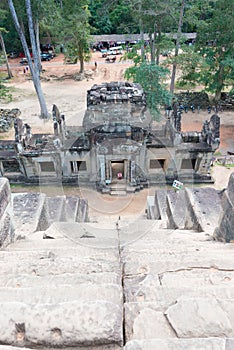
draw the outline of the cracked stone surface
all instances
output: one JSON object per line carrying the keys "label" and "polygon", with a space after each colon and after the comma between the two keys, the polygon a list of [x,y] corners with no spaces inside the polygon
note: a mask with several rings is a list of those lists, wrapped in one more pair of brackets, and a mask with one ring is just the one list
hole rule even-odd
{"label": "cracked stone surface", "polygon": [[231,334],[232,330],[232,326],[228,316],[219,304],[217,300],[213,298],[201,299],[189,299],[182,297],[177,300],[176,304],[169,307],[165,314],[176,333],[179,338],[194,338],[223,337],[227,337]]}
{"label": "cracked stone surface", "polygon": [[[43,225],[34,224],[29,226],[33,219],[26,225],[26,235],[21,226],[22,237],[0,250],[0,350],[11,350],[39,348],[46,350],[54,350],[58,348],[65,350],[121,350],[234,350],[234,245],[212,240],[210,231],[198,232],[190,230],[162,229],[162,220],[145,220],[144,218],[129,222],[121,217],[117,229],[114,221],[104,219],[99,222],[73,222],[78,214],[74,214],[71,222],[53,222],[47,229],[40,231],[35,230],[36,225],[41,229]],[[38,219],[36,203],[43,203],[38,195],[33,202],[36,207],[31,211]],[[213,214],[206,219],[203,213],[199,223],[205,227]],[[200,192],[193,196],[194,201],[203,200]],[[73,198],[71,204],[77,212],[77,203]],[[30,203],[26,201],[28,217],[30,210]],[[6,205],[1,217],[5,216],[8,205]],[[204,208],[204,203],[199,203],[199,209]],[[184,217],[182,227],[187,226]],[[20,203],[16,211],[20,212]],[[228,199],[232,198],[231,192]]]}

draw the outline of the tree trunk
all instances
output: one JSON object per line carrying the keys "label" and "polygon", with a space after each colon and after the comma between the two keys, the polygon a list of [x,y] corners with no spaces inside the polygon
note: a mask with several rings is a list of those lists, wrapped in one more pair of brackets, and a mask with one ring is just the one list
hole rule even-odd
{"label": "tree trunk", "polygon": [[141,57],[143,63],[145,59],[144,39],[143,23],[142,18],[142,0],[140,0],[139,13],[139,24],[140,32],[141,48]]}
{"label": "tree trunk", "polygon": [[180,11],[180,15],[179,20],[177,34],[176,41],[175,54],[174,58],[175,57],[172,68],[171,82],[170,87],[170,91],[173,95],[174,92],[175,84],[176,70],[177,66],[176,59],[178,55],[179,51],[181,35],[183,20],[184,11],[185,5],[186,0],[182,0]]}
{"label": "tree trunk", "polygon": [[34,68],[35,72],[39,74],[40,70],[39,57],[38,46],[37,48],[35,33],[34,29],[32,13],[31,6],[31,0],[25,0],[27,16],[28,20],[28,24],[30,39],[32,50],[34,61]]}
{"label": "tree trunk", "polygon": [[38,60],[39,64],[38,69],[40,73],[42,70],[41,58],[40,53],[40,39],[39,26],[39,22],[37,18],[34,25],[35,31],[36,40],[36,44],[38,55]]}
{"label": "tree trunk", "polygon": [[144,34],[142,26],[142,21],[141,18],[139,22],[140,26],[140,32],[141,48],[141,53],[142,63],[145,59],[145,55],[144,42]]}
{"label": "tree trunk", "polygon": [[160,48],[161,34],[161,26],[159,25],[157,26],[158,30],[156,30],[156,25],[155,28],[155,36],[157,39],[156,55],[156,64],[159,65],[160,52]]}
{"label": "tree trunk", "polygon": [[150,43],[150,59],[151,63],[155,63],[155,38],[153,33],[149,33]]}
{"label": "tree trunk", "polygon": [[1,32],[0,30],[0,43],[2,47],[3,52],[5,57],[6,64],[8,73],[8,77],[9,79],[13,77],[13,75],[10,69],[10,68],[7,55],[5,47],[5,45],[2,33]]}
{"label": "tree trunk", "polygon": [[221,98],[221,93],[223,88],[224,78],[224,66],[222,65],[219,70],[218,75],[218,84],[217,88],[215,92],[215,101],[218,102]]}
{"label": "tree trunk", "polygon": [[[16,29],[20,38],[25,55],[28,61],[29,66],[31,71],[34,87],[36,91],[41,110],[41,118],[45,119],[49,118],[49,114],[47,109],[46,104],[42,90],[39,76],[38,65],[38,57],[36,52],[35,54],[35,58],[34,56],[35,64],[34,66],[33,64],[28,47],[24,34],[21,27],[20,27],[17,15],[15,10],[14,5],[12,0],[8,0],[8,4],[13,20]],[[32,42],[31,42],[33,53],[37,51],[36,50],[35,45],[35,35],[34,38],[34,47]],[[30,3],[30,0],[27,0],[26,7]]]}

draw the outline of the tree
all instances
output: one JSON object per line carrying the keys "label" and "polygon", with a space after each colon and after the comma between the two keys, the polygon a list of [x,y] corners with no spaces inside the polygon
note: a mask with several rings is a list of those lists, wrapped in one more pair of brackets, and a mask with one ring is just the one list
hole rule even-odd
{"label": "tree", "polygon": [[196,50],[199,52],[203,59],[203,63],[198,81],[205,84],[207,91],[215,93],[215,101],[219,100],[221,96],[221,92],[225,86],[229,86],[232,84],[234,63],[234,19],[233,15],[234,9],[234,4],[232,0],[218,0],[214,5],[212,14],[208,20],[202,22],[199,28],[196,46]]}
{"label": "tree", "polygon": [[91,56],[90,51],[90,41],[91,41],[89,20],[90,14],[87,4],[87,0],[72,0],[68,3],[64,3],[62,9],[60,13],[60,36],[64,43],[66,54],[75,64],[78,60],[80,63],[80,73],[84,73],[84,62],[89,61]]}
{"label": "tree", "polygon": [[159,111],[161,106],[170,105],[172,97],[166,87],[164,80],[168,77],[169,71],[167,68],[161,67],[154,63],[149,63],[145,61],[126,70],[126,74],[125,75],[127,79],[131,79],[135,82],[141,84],[146,94],[147,104],[148,108],[150,109],[151,113],[156,120],[159,116]]}
{"label": "tree", "polygon": [[45,119],[49,118],[49,113],[48,113],[46,104],[42,90],[40,81],[39,62],[38,56],[39,54],[36,45],[34,28],[33,27],[33,21],[31,8],[31,4],[30,0],[25,0],[29,29],[32,49],[34,56],[34,65],[33,63],[25,36],[21,27],[15,10],[14,5],[12,0],[8,0],[8,4],[13,20],[16,30],[20,38],[25,55],[28,61],[29,66],[31,71],[33,83],[37,94],[41,110],[40,116]]}
{"label": "tree", "polygon": [[175,53],[174,57],[176,58],[173,61],[172,67],[171,82],[170,87],[170,91],[173,95],[174,91],[175,83],[176,71],[177,63],[176,59],[179,53],[180,43],[181,45],[182,28],[183,20],[185,5],[185,0],[182,0],[180,9],[180,13],[177,32],[176,38]]}
{"label": "tree", "polygon": [[2,48],[5,58],[6,66],[7,66],[8,76],[9,79],[13,77],[13,75],[10,68],[7,55],[6,51],[5,46],[3,35],[2,33],[5,31],[1,28],[0,29],[0,44]]}
{"label": "tree", "polygon": [[131,34],[139,32],[139,22],[136,18],[134,10],[132,6],[132,0],[115,0],[111,1],[107,0],[89,0],[89,8],[91,15],[90,20],[90,24],[92,28],[92,32],[96,34],[108,34],[125,33],[123,34],[131,33]]}
{"label": "tree", "polygon": [[[191,47],[184,49],[182,54],[178,57],[177,62],[182,71],[182,76],[180,80],[183,85],[187,82],[203,85],[206,91],[215,94],[215,101],[220,100],[222,90],[226,87],[232,87],[234,75],[234,24],[233,15],[234,5],[232,0],[218,0],[210,5],[207,1],[202,4],[207,6],[201,6],[200,0],[197,0],[197,7],[194,2],[192,7],[189,9],[188,13],[190,17],[190,23],[194,24],[197,30],[197,37],[195,47]],[[193,16],[193,22],[191,19]]]}

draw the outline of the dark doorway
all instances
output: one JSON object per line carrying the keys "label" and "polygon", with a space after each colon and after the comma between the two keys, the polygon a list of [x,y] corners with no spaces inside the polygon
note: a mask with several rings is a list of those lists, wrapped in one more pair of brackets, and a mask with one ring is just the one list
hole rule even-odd
{"label": "dark doorway", "polygon": [[121,178],[123,179],[125,175],[124,174],[124,161],[111,161],[112,178],[112,180],[120,179],[120,175],[121,173]]}

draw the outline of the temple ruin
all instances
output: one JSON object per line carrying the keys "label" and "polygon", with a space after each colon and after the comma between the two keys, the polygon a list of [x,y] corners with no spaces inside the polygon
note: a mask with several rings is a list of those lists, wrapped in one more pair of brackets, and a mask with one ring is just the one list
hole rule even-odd
{"label": "temple ruin", "polygon": [[218,115],[212,115],[209,121],[205,121],[201,131],[187,132],[181,131],[181,114],[176,103],[174,103],[171,115],[163,118],[159,123],[153,122],[150,112],[147,108],[145,93],[139,84],[124,82],[114,82],[95,85],[87,92],[87,109],[84,116],[82,126],[66,126],[65,118],[54,104],[53,109],[54,134],[32,134],[30,125],[23,123],[21,119],[16,118],[14,123],[15,133],[15,140],[0,140],[0,175],[8,178],[11,182],[36,183],[45,183],[59,180],[63,183],[91,185],[104,193],[111,193],[114,185],[121,185],[123,190],[127,192],[133,192],[147,186],[158,184],[170,184],[176,179],[186,183],[208,183],[213,181],[209,171],[214,151],[219,147],[219,133],[220,121]]}
{"label": "temple ruin", "polygon": [[1,171],[12,181],[30,182],[34,183],[59,180],[76,184],[89,182],[95,185],[91,191],[102,211],[96,221],[87,199],[76,196],[63,195],[51,197],[41,191],[37,193],[11,193],[8,178],[0,177],[0,350],[38,349],[49,350],[169,350],[230,350],[234,349],[233,266],[233,244],[223,244],[234,242],[233,218],[234,198],[234,172],[230,177],[227,188],[220,191],[207,187],[185,186],[178,190],[168,187],[159,187],[148,197],[142,215],[126,215],[114,210],[109,216],[101,206],[100,198],[117,199],[97,193],[96,188],[107,193],[114,183],[121,184],[127,192],[155,183],[169,183],[175,179],[190,182],[212,182],[209,172],[210,161],[219,143],[219,117],[215,115],[203,125],[201,132],[181,133],[181,116],[174,104],[172,114],[160,124],[153,123],[146,106],[144,93],[139,85],[124,83],[111,83],[93,87],[88,93],[88,107],[81,127],[66,127],[64,118],[55,105],[53,109],[54,135],[32,135],[30,126],[15,118],[15,140],[1,142]]}

